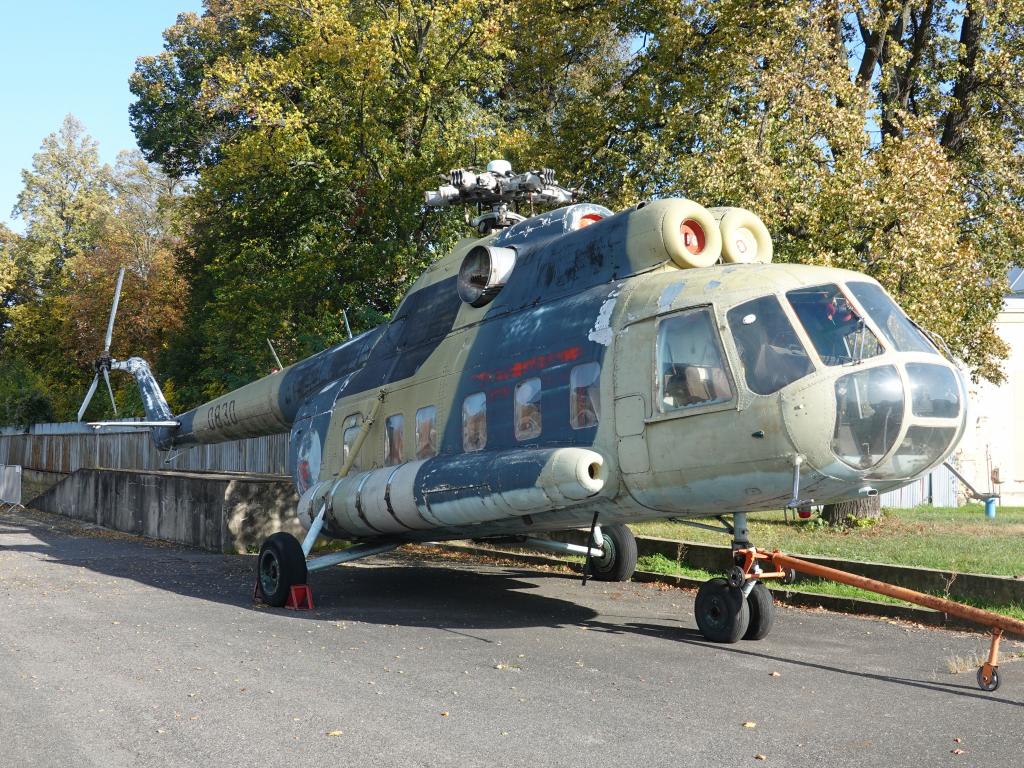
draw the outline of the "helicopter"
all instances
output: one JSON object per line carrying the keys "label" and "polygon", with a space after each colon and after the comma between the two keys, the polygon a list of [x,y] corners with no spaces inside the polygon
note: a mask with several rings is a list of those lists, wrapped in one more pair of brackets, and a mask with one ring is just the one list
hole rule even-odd
{"label": "helicopter", "polygon": [[[465,539],[508,543],[585,556],[584,580],[628,581],[637,564],[637,546],[627,523],[666,518],[723,531],[736,551],[750,546],[746,514],[868,496],[906,484],[943,461],[958,443],[966,424],[966,382],[941,342],[912,321],[876,280],[856,271],[772,262],[774,243],[758,215],[736,207],[707,208],[684,197],[646,201],[618,212],[578,199],[548,168],[519,174],[499,159],[480,169],[454,169],[437,189],[424,193],[427,209],[476,205],[475,232],[424,270],[386,323],[179,415],[173,415],[146,360],[115,360],[109,353],[120,279],[95,377],[79,412],[80,421],[101,377],[124,370],[137,380],[153,441],[160,450],[289,432],[289,469],[299,494],[296,515],[307,533],[303,541],[281,531],[264,540],[257,561],[256,586],[268,604],[279,607],[315,571],[415,543]],[[739,585],[712,578],[698,592],[695,611],[698,629],[710,640],[761,639],[772,628],[772,595],[756,578]],[[320,537],[355,542],[341,551],[310,557]],[[571,529],[587,529],[585,545],[556,541],[550,534]]]}

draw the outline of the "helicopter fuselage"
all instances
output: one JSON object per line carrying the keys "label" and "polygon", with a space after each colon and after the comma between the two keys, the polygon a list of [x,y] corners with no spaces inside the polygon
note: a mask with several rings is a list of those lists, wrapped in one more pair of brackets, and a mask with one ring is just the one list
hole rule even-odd
{"label": "helicopter fuselage", "polygon": [[[677,201],[664,201],[615,214],[595,206],[572,206],[524,221],[482,240],[466,240],[424,272],[388,323],[175,418],[181,426],[154,430],[157,445],[169,447],[290,431],[289,464],[301,497],[298,514],[306,528],[321,509],[326,510],[324,534],[348,539],[414,541],[529,534],[589,525],[597,512],[602,524],[671,517],[696,518],[874,494],[906,483],[947,458],[965,428],[966,393],[961,374],[901,312],[875,281],[854,271],[786,264],[724,264],[684,270],[674,265],[664,223]],[[476,307],[460,298],[459,272],[469,251],[481,245],[515,251],[514,269],[489,303]],[[578,226],[588,212],[595,223]]]}

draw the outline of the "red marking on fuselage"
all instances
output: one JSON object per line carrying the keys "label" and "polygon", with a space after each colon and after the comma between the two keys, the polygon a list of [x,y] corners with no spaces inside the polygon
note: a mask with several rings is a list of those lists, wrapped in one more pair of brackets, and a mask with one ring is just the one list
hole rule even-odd
{"label": "red marking on fuselage", "polygon": [[480,381],[504,381],[519,378],[528,374],[537,372],[557,364],[573,362],[581,357],[582,351],[580,347],[572,347],[560,351],[537,355],[514,363],[508,368],[495,371],[480,372],[473,375],[474,379]]}

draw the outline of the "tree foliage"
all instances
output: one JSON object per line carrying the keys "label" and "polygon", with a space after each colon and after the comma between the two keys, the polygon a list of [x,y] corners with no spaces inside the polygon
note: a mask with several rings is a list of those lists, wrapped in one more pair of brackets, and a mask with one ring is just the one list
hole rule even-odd
{"label": "tree foliage", "polygon": [[1021,203],[1022,3],[1018,0],[945,4],[927,0],[814,0],[802,3],[698,2],[615,0],[601,4],[526,0],[515,4],[411,0],[391,4],[334,0],[210,0],[203,16],[183,15],[167,33],[164,53],[139,60],[133,80],[132,123],[145,154],[173,176],[197,180],[188,207],[194,250],[185,267],[191,287],[187,333],[178,341],[175,370],[191,401],[219,392],[266,370],[263,336],[271,336],[293,359],[338,339],[343,307],[369,312],[368,322],[391,310],[406,285],[454,236],[452,218],[423,216],[417,197],[438,170],[503,154],[519,165],[552,164],[594,199],[618,207],[653,195],[684,194],[709,204],[737,204],[759,212],[776,237],[779,259],[855,268],[879,279],[921,324],[940,334],[979,376],[998,380],[1005,347],[992,330],[1009,266],[1024,237]]}
{"label": "tree foliage", "polygon": [[[41,419],[73,419],[93,372],[92,364],[102,347],[118,269],[123,265],[128,271],[112,349],[115,356],[138,354],[154,359],[160,356],[170,334],[179,327],[186,286],[175,268],[179,241],[172,232],[178,186],[136,153],[121,153],[114,169],[100,163],[96,144],[70,115],[59,132],[46,137],[30,169],[23,172],[24,187],[16,208],[25,223],[24,236],[6,229],[0,232],[0,287],[3,317],[0,339],[4,367],[0,373],[0,422],[25,425]],[[130,380],[116,379],[118,401],[137,404],[138,396]],[[104,398],[96,397],[89,413],[108,417],[113,413]]]}
{"label": "tree foliage", "polygon": [[99,343],[117,264],[131,271],[117,344],[120,354],[145,354],[172,383],[178,406],[190,406],[266,372],[272,364],[264,340],[271,337],[287,363],[342,339],[345,309],[358,331],[386,318],[417,273],[461,234],[455,214],[424,214],[420,196],[446,169],[505,156],[519,167],[553,166],[588,198],[618,208],[645,198],[681,194],[711,205],[739,205],[758,211],[773,233],[778,259],[853,268],[878,278],[921,325],[943,336],[977,376],[998,380],[1005,347],[993,331],[1009,267],[1024,244],[1024,0],[807,0],[801,3],[675,0],[500,0],[486,4],[473,0],[208,0],[203,15],[183,14],[165,33],[164,51],[136,62],[130,120],[145,157],[124,157],[114,169],[100,164],[94,143],[71,117],[43,146],[26,173],[17,210],[25,222],[24,236],[0,229],[0,341],[6,361],[29,363],[36,388],[62,416],[73,410]]}

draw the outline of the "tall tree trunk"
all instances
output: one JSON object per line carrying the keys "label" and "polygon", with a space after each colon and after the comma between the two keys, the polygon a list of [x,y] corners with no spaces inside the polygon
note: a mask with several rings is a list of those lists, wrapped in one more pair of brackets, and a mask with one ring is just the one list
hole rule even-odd
{"label": "tall tree trunk", "polygon": [[880,496],[876,495],[867,497],[824,505],[820,516],[831,526],[842,526],[848,516],[858,519],[878,519],[881,515]]}

